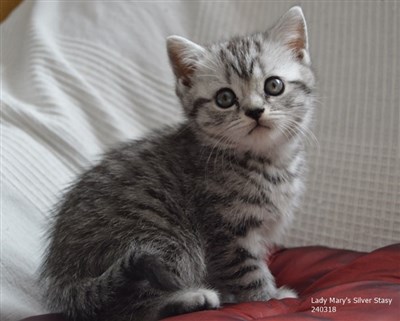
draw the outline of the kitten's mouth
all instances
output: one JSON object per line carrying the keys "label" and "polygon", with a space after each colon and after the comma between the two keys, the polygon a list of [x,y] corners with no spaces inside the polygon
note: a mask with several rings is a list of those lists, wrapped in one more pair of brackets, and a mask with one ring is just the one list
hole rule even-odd
{"label": "kitten's mouth", "polygon": [[271,130],[272,128],[271,126],[258,123],[248,132],[248,135],[251,135],[253,132],[261,130]]}

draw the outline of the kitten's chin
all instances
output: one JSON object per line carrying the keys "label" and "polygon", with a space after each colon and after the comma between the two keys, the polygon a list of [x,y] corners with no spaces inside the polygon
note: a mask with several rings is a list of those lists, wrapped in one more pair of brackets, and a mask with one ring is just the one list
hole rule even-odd
{"label": "kitten's chin", "polygon": [[258,125],[251,128],[248,132],[240,141],[238,148],[243,151],[247,152],[251,152],[257,155],[268,155],[276,152],[281,148],[288,144],[290,144],[293,139],[284,134],[276,128],[270,125]]}
{"label": "kitten's chin", "polygon": [[257,125],[253,125],[255,126],[249,131],[248,135],[261,135],[265,136],[267,131],[271,131],[272,129],[273,128],[269,125],[266,125],[258,124]]}

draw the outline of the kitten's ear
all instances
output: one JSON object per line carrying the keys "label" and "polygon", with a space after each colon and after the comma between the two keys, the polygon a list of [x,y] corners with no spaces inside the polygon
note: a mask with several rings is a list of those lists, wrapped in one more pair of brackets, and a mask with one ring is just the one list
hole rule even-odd
{"label": "kitten's ear", "polygon": [[302,10],[299,6],[295,6],[290,9],[282,16],[278,22],[270,31],[270,35],[277,41],[281,42],[294,52],[296,58],[301,61],[308,64],[310,63],[310,60],[308,50],[308,43],[307,28],[305,19]]}
{"label": "kitten's ear", "polygon": [[182,80],[182,84],[188,87],[192,86],[191,85],[191,77],[196,67],[196,63],[200,57],[204,54],[205,50],[204,48],[182,37],[176,36],[171,36],[167,38],[167,49],[169,57],[174,73],[178,80]]}

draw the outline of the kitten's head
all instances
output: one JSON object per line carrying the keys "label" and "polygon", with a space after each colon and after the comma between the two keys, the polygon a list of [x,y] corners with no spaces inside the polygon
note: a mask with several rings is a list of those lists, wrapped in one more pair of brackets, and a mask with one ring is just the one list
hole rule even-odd
{"label": "kitten's head", "polygon": [[306,25],[301,7],[293,7],[267,32],[254,34],[246,37],[238,37],[227,41],[206,46],[201,46],[181,37],[173,36],[167,39],[168,54],[177,80],[176,91],[191,125],[205,142],[215,145],[220,145],[258,154],[264,154],[273,149],[298,140],[308,128],[312,112],[313,98],[314,78],[310,65]]}

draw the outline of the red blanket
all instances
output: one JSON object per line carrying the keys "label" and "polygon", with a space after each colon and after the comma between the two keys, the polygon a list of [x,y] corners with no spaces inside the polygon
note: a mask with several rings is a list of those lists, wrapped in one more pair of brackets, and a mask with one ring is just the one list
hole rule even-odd
{"label": "red blanket", "polygon": [[[248,321],[252,320],[265,321],[335,320],[342,321],[400,321],[400,243],[380,249],[370,253],[366,253],[317,247],[305,247],[290,249],[283,249],[275,252],[269,259],[272,272],[276,276],[278,285],[287,285],[297,290],[300,298],[296,299],[271,300],[267,302],[252,302],[225,306],[219,310],[198,312],[164,319],[170,321]],[[29,318],[24,321],[64,321],[59,315],[48,315]]]}

